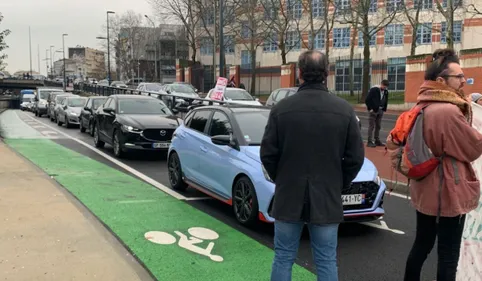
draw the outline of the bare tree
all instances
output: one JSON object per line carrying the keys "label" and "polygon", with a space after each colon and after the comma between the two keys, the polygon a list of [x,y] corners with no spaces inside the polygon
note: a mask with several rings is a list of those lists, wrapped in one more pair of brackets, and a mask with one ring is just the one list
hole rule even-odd
{"label": "bare tree", "polygon": [[[287,61],[286,57],[289,52],[294,49],[298,49],[302,48],[302,32],[308,27],[307,23],[302,26],[301,21],[304,10],[304,4],[302,0],[264,0],[260,2],[264,9],[264,13],[262,19],[263,24],[270,32],[271,37],[266,39],[270,41],[270,43],[276,44],[281,53],[282,64],[285,65]],[[273,35],[276,36],[273,41]]]}
{"label": "bare tree", "polygon": [[259,9],[262,5],[259,0],[234,0],[233,3],[234,4],[233,8],[236,19],[231,25],[227,25],[226,34],[232,34],[236,43],[241,43],[250,54],[251,78],[251,83],[250,90],[251,94],[254,94],[256,82],[256,53],[258,49],[264,42],[264,40],[270,37],[270,27],[265,25],[263,20],[264,14],[259,12]]}
{"label": "bare tree", "polygon": [[[9,35],[10,34],[10,30],[6,29],[7,30],[0,31],[0,71],[4,70],[5,69],[7,65],[4,61],[7,57],[7,55],[2,53],[2,51],[8,48],[8,46],[5,42],[5,37]],[[3,19],[3,16],[0,12],[0,23],[1,23]]]}
{"label": "bare tree", "polygon": [[402,8],[405,16],[412,28],[412,39],[410,51],[410,55],[412,56],[416,54],[417,40],[416,41],[417,31],[419,26],[421,22],[420,19],[420,13],[422,9],[423,9],[425,4],[429,5],[433,3],[433,1],[415,0],[414,0],[411,7],[405,4]]}
{"label": "bare tree", "polygon": [[442,14],[446,21],[446,25],[445,29],[447,48],[454,48],[454,19],[456,15],[457,10],[464,12],[463,5],[463,0],[442,0],[440,1],[435,1],[436,7],[438,11]]}
{"label": "bare tree", "polygon": [[362,101],[364,101],[369,90],[370,80],[369,82],[370,64],[370,41],[373,36],[393,22],[396,17],[399,13],[404,5],[402,1],[392,0],[386,0],[386,7],[382,9],[377,8],[377,0],[355,0],[348,6],[344,6],[338,5],[337,10],[339,13],[339,22],[349,24],[353,26],[356,25],[363,38],[363,59],[362,94]]}
{"label": "bare tree", "polygon": [[171,19],[178,21],[183,25],[186,31],[186,38],[191,50],[191,60],[196,63],[197,47],[197,42],[200,36],[198,27],[201,19],[199,8],[197,5],[198,0],[147,0],[159,16],[164,18],[164,20]]}
{"label": "bare tree", "polygon": [[324,35],[324,39],[325,55],[329,61],[329,53],[330,49],[329,42],[329,36],[333,29],[335,22],[335,17],[336,7],[335,7],[335,12],[329,12],[329,8],[334,4],[333,0],[307,0],[302,2],[305,10],[308,15],[308,31],[310,40],[308,45],[308,49],[315,49],[315,37],[322,31]]}

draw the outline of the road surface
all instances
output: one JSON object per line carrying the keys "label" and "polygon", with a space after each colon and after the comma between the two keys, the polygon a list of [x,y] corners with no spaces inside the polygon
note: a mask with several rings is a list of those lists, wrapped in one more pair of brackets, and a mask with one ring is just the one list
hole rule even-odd
{"label": "road surface", "polygon": [[[385,196],[384,205],[387,214],[381,220],[369,223],[360,224],[356,223],[344,224],[340,228],[338,252],[340,281],[376,281],[399,280],[403,278],[403,273],[406,257],[414,239],[415,223],[415,213],[405,196],[393,196]],[[222,223],[243,233],[268,248],[273,248],[273,226],[268,224],[263,224],[252,230],[238,225],[229,207],[192,189],[180,194],[169,189],[169,183],[166,162],[163,157],[153,157],[149,155],[141,155],[128,159],[114,159],[112,148],[106,144],[105,148],[98,150],[94,148],[93,140],[88,134],[82,133],[76,128],[70,129],[59,127],[46,118],[35,117],[30,113],[15,111],[20,120],[39,133],[44,138],[96,161],[102,163],[119,171],[155,185],[159,189],[167,189],[186,203]],[[308,233],[304,233],[296,263],[311,272],[315,272],[309,241]],[[435,280],[436,264],[435,253],[432,253],[424,266],[423,280]],[[234,242],[231,246],[234,255],[249,251],[246,247],[237,246]],[[395,118],[385,115],[383,128],[388,128],[394,122]],[[253,268],[243,268],[241,264],[239,270],[233,272],[233,276],[244,271],[249,272]],[[150,216],[156,216],[168,221],[165,217],[169,213],[151,213]],[[51,159],[45,164],[54,165],[56,155],[50,155]],[[367,123],[366,114],[358,113],[362,122]],[[246,258],[256,260],[256,253],[250,253]],[[184,219],[171,214],[171,221]],[[383,129],[382,133],[387,134],[389,129]],[[129,213],[129,219],[137,214]],[[97,179],[92,177],[94,184]],[[265,263],[263,267],[270,268]],[[42,151],[42,146],[37,148]],[[184,270],[180,265],[179,270]],[[82,169],[77,172],[82,173]]]}

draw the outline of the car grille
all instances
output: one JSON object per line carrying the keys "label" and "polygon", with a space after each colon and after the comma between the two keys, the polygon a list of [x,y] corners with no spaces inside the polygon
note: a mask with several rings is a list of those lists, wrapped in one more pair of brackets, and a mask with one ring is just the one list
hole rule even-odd
{"label": "car grille", "polygon": [[[149,140],[160,141],[170,141],[172,138],[172,134],[173,136],[174,129],[147,129],[142,132],[142,136],[147,139]],[[161,131],[164,131],[167,132],[163,135],[162,136]]]}
{"label": "car grille", "polygon": [[342,195],[357,194],[365,194],[365,200],[363,204],[357,205],[351,205],[343,206],[344,211],[351,210],[355,210],[371,208],[375,201],[380,187],[376,183],[371,181],[372,182],[359,182],[351,183],[351,185],[342,189]]}

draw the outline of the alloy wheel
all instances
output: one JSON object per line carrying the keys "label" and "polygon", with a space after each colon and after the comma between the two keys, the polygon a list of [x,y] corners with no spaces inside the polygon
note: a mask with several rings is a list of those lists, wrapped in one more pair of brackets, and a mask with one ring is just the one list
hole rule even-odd
{"label": "alloy wheel", "polygon": [[250,218],[252,214],[253,210],[253,195],[251,191],[251,187],[245,181],[241,180],[236,183],[234,195],[234,208],[235,214],[239,221],[243,223],[247,222]]}
{"label": "alloy wheel", "polygon": [[177,156],[178,155],[174,155],[170,157],[168,165],[169,178],[170,180],[171,186],[175,186],[178,184],[181,177],[181,171]]}

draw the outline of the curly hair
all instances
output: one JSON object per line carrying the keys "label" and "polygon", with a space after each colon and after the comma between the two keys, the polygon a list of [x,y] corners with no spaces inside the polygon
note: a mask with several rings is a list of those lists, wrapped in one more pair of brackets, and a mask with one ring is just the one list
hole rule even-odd
{"label": "curly hair", "polygon": [[425,80],[430,80],[435,81],[439,77],[443,77],[447,75],[448,67],[450,63],[455,63],[460,64],[460,60],[456,53],[453,49],[447,49],[439,49],[435,51],[432,55],[432,63],[428,67],[425,73]]}

